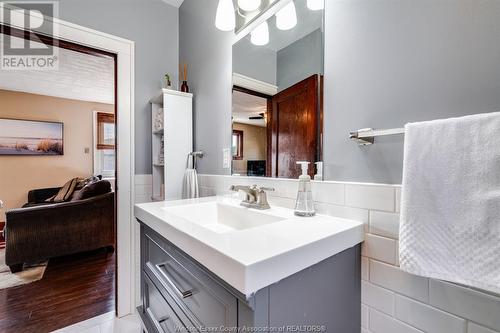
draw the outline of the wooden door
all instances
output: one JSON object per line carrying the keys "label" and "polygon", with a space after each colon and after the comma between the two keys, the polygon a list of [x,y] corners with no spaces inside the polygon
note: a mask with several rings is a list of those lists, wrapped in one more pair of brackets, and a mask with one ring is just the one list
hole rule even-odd
{"label": "wooden door", "polygon": [[[268,155],[267,164],[268,176],[283,178],[297,178],[300,174],[300,169],[296,162],[304,160],[313,163],[318,159],[319,113],[318,75],[314,75],[277,94],[272,98],[272,110],[268,117]],[[315,169],[310,165],[309,172],[312,178]]]}

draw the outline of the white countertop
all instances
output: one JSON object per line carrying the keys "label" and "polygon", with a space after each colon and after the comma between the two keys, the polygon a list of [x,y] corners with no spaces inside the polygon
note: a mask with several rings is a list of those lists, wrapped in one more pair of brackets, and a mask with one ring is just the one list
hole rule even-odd
{"label": "white countertop", "polygon": [[168,211],[163,208],[200,203],[218,202],[245,210],[249,209],[240,206],[237,200],[225,197],[208,197],[204,198],[148,203],[135,205],[135,216],[141,221],[160,234],[236,289],[248,297],[257,291],[355,245],[363,241],[363,222],[322,215],[311,217],[298,217],[293,215],[293,210],[274,206],[270,210],[259,211],[259,213],[283,217],[284,220],[252,228],[222,233],[216,232]]}

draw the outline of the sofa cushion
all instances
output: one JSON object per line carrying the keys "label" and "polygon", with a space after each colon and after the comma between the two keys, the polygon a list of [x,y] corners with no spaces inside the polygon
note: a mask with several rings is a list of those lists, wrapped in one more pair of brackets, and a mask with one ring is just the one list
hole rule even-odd
{"label": "sofa cushion", "polygon": [[79,180],[79,178],[73,178],[64,184],[60,189],[56,195],[46,200],[46,202],[63,202],[69,200],[72,196],[76,186]]}
{"label": "sofa cushion", "polygon": [[100,175],[96,176],[92,175],[92,176],[85,178],[79,178],[76,186],[75,191],[78,190],[82,189],[85,186],[98,181],[102,179],[102,176]]}
{"label": "sofa cushion", "polygon": [[108,193],[111,192],[111,185],[109,181],[105,180],[101,180],[99,181],[90,183],[85,186],[80,190],[76,191],[71,199],[73,201],[81,200]]}

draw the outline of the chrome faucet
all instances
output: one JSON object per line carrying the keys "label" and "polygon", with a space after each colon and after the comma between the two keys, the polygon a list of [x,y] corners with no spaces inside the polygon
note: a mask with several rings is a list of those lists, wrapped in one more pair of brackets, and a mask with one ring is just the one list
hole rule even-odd
{"label": "chrome faucet", "polygon": [[259,210],[270,209],[270,206],[267,199],[266,191],[274,191],[274,188],[263,187],[259,187],[256,185],[249,186],[237,185],[231,185],[230,190],[234,191],[238,191],[244,192],[246,196],[240,204],[245,207],[259,209]]}

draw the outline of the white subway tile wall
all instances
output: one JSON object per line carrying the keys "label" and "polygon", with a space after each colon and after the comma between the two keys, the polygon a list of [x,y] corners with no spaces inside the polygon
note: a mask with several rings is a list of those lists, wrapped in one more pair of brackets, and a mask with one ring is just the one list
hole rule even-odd
{"label": "white subway tile wall", "polygon": [[141,175],[143,174],[139,175],[135,175],[135,203],[142,203],[149,202],[151,201],[152,193],[152,176],[151,174],[147,174]]}
{"label": "white subway tile wall", "polygon": [[[313,182],[313,195],[318,213],[357,220],[365,223],[365,241],[362,247],[362,276],[361,333],[500,333],[500,295],[494,295],[454,284],[408,274],[399,269],[398,250],[398,238],[401,189],[399,185],[363,184],[324,181],[326,182]],[[202,196],[228,194],[230,185],[237,184],[247,185],[256,184],[262,186],[274,187],[277,191],[268,193],[271,205],[283,206],[293,208],[297,190],[297,180],[207,175],[198,175]]]}

